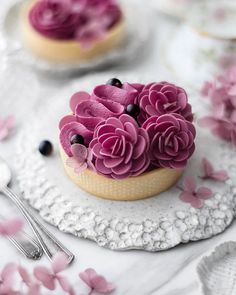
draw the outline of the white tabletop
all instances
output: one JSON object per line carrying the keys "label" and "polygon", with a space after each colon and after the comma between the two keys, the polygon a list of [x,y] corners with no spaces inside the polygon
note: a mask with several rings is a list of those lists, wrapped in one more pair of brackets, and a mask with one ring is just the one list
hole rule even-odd
{"label": "white tabletop", "polygon": [[[151,253],[139,251],[115,252],[101,248],[89,241],[79,239],[62,233],[48,224],[47,227],[76,255],[76,259],[74,263],[67,271],[79,295],[82,291],[83,287],[78,278],[78,273],[89,267],[94,268],[117,286],[117,288],[114,294],[121,295],[152,295],[156,294],[161,295],[197,295],[201,294],[196,270],[196,266],[202,256],[209,254],[217,245],[225,241],[234,240],[236,224],[234,222],[230,228],[220,235],[208,240],[182,245],[168,251],[156,253]],[[8,89],[0,90],[0,117],[14,112],[17,119],[17,126],[15,134],[21,129],[20,123],[27,119],[27,114],[37,108],[43,108],[43,102],[51,97],[68,83],[68,79],[54,80],[35,73],[26,68],[15,68],[11,66],[9,71],[12,72],[12,78],[17,71],[22,71],[22,76],[18,74],[19,81],[12,80],[7,84],[12,83],[12,88]],[[163,63],[159,54],[163,38],[167,38],[166,33],[166,28],[178,25],[175,21],[155,13],[153,17],[155,18],[154,23],[153,38],[154,40],[152,49],[148,49],[145,55],[141,59],[130,65],[123,65],[113,70],[116,72],[131,72],[138,73],[139,78],[142,74],[146,77],[150,77],[150,80],[171,80],[177,81],[176,77],[170,73]],[[0,268],[7,262],[18,262],[32,270],[36,264],[40,265],[49,263],[44,256],[39,262],[31,262],[20,255],[6,239],[0,237]],[[9,140],[0,143],[0,155],[10,163],[14,152],[14,133]],[[2,214],[7,214],[9,218],[15,216],[18,212],[11,203],[6,200],[1,195],[1,208]],[[31,87],[38,87],[38,93],[27,91]],[[4,82],[4,76],[7,71],[2,71],[0,80]],[[7,0],[1,0],[1,8]],[[13,185],[14,189],[17,190],[16,181]],[[32,84],[30,85],[30,79],[32,79]],[[19,108],[18,103],[22,102]],[[165,25],[165,31],[162,30]]]}

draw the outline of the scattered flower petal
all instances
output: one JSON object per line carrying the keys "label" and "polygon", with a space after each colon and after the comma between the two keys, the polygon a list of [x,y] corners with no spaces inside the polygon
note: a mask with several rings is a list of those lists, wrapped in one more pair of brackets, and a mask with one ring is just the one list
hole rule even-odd
{"label": "scattered flower petal", "polygon": [[0,294],[9,294],[9,295],[13,293],[12,287],[13,285],[13,278],[15,274],[15,272],[17,268],[16,264],[12,263],[9,263],[4,267],[0,273]]}
{"label": "scattered flower petal", "polygon": [[0,119],[0,141],[1,141],[7,138],[14,124],[15,120],[14,116],[12,115],[9,116],[4,119]]}
{"label": "scattered flower petal", "polygon": [[58,253],[53,257],[52,261],[51,268],[40,266],[34,268],[34,274],[37,279],[48,289],[51,290],[55,290],[56,286],[56,284],[57,280],[65,292],[64,288],[69,292],[70,290],[72,293],[72,288],[70,287],[69,283],[66,278],[59,275],[59,273],[66,269],[68,264],[67,261],[66,257],[64,253]]}
{"label": "scattered flower petal", "polygon": [[203,158],[202,161],[203,176],[200,177],[203,179],[210,179],[221,182],[225,182],[229,177],[227,171],[223,170],[216,171],[213,166],[212,163],[205,158]]}
{"label": "scattered flower petal", "polygon": [[93,156],[90,148],[86,148],[84,145],[78,144],[73,144],[71,148],[71,151],[73,156],[68,158],[66,162],[66,163],[69,167],[73,168],[75,173],[79,174],[86,170],[87,168],[91,168],[93,171],[95,168],[93,162],[92,163]]}
{"label": "scattered flower petal", "polygon": [[195,208],[199,208],[203,207],[204,203],[204,200],[206,200],[212,197],[213,195],[213,193],[209,188],[205,187],[201,187],[197,188],[195,180],[193,177],[186,177],[183,182],[183,190],[180,195],[179,198],[184,202],[189,203]]}
{"label": "scattered flower petal", "polygon": [[199,124],[202,127],[206,127],[211,129],[212,133],[222,139],[231,142],[236,146],[236,87],[236,65],[229,67],[221,74],[216,77],[214,82],[205,82],[201,91],[202,95],[207,96],[210,100],[212,107],[212,115],[200,119]]}
{"label": "scattered flower petal", "polygon": [[10,235],[15,235],[21,230],[23,226],[23,222],[22,219],[11,219],[13,220],[9,220],[0,222],[0,235],[7,236],[7,235],[12,236]]}
{"label": "scattered flower petal", "polygon": [[84,282],[86,284],[91,288],[91,290],[101,294],[108,294],[115,290],[115,286],[111,283],[107,282],[107,280],[102,276],[97,274],[97,272],[93,269],[89,268],[79,274],[79,276]]}

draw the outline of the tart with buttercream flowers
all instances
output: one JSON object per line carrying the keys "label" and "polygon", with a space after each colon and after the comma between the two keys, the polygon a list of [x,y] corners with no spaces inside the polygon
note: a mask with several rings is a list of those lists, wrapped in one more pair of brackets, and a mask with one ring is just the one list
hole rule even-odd
{"label": "tart with buttercream flowers", "polygon": [[108,52],[119,46],[123,40],[124,36],[124,17],[121,8],[115,0],[36,0],[30,1],[23,5],[22,14],[22,34],[24,46],[35,56],[50,62],[59,63],[70,63],[86,61],[90,60]]}
{"label": "tart with buttercream flowers", "polygon": [[195,149],[195,141],[196,132],[193,123],[192,108],[188,101],[188,97],[184,89],[167,82],[150,83],[146,85],[135,83],[122,83],[117,79],[113,78],[103,85],[99,85],[94,88],[91,94],[81,91],[74,94],[71,98],[70,103],[71,113],[62,118],[59,124],[60,132],[60,151],[65,170],[72,181],[82,189],[91,194],[102,198],[114,200],[138,200],[157,195],[173,186],[181,176]]}

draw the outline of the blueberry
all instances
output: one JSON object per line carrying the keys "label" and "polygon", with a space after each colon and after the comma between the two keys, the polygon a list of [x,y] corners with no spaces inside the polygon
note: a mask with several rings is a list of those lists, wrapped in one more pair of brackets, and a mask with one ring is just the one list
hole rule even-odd
{"label": "blueberry", "polygon": [[114,86],[118,88],[121,88],[122,86],[122,84],[120,80],[116,78],[113,78],[109,80],[109,82],[108,80],[106,84],[109,85]]}
{"label": "blueberry", "polygon": [[80,134],[76,134],[72,136],[70,141],[72,146],[74,144],[79,144],[84,145],[84,140],[83,136],[79,135]]}
{"label": "blueberry", "polygon": [[138,105],[134,104],[129,104],[126,108],[126,114],[127,114],[134,118],[138,118],[137,117],[140,113],[140,109]]}
{"label": "blueberry", "polygon": [[47,140],[45,140],[41,142],[39,146],[39,148],[38,148],[40,153],[45,156],[49,156],[51,154],[53,150],[53,146],[51,142]]}

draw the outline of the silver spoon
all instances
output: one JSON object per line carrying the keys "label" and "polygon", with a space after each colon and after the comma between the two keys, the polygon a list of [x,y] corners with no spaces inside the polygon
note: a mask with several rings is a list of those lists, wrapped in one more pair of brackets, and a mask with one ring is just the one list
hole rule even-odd
{"label": "silver spoon", "polygon": [[43,249],[48,258],[51,260],[54,255],[59,252],[63,252],[67,256],[68,264],[72,262],[74,258],[74,255],[54,237],[37,219],[26,206],[20,198],[13,191],[9,189],[8,185],[11,180],[11,173],[10,169],[7,164],[4,160],[0,158],[0,191],[11,199],[20,210],[29,224],[37,239],[37,240]]}

